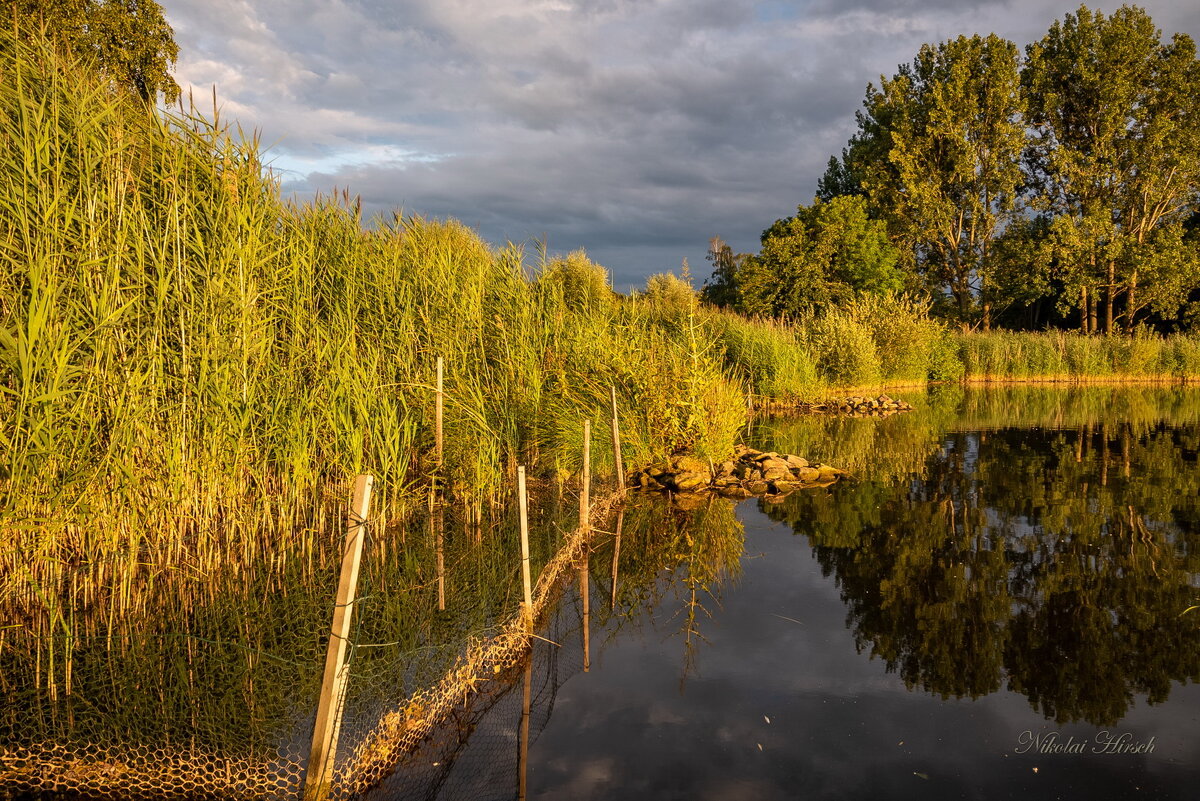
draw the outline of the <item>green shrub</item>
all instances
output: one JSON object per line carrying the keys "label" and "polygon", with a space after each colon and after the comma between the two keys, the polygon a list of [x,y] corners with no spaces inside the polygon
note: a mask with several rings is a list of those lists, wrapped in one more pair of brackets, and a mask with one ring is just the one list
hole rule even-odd
{"label": "green shrub", "polygon": [[883,370],[880,356],[870,329],[851,314],[836,310],[831,310],[806,322],[804,340],[813,351],[819,372],[825,381],[832,385],[842,387],[875,385],[880,383],[883,377]]}
{"label": "green shrub", "polygon": [[932,353],[949,335],[944,325],[928,318],[929,306],[904,296],[887,296],[876,298],[856,300],[845,307],[845,311],[869,330],[876,347],[882,368],[882,378],[892,382],[917,383],[927,380],[930,370]]}

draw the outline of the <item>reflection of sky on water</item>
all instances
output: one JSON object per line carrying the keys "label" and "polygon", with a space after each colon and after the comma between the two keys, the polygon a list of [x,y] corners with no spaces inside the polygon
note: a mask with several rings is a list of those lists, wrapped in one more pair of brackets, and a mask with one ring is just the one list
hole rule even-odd
{"label": "reflection of sky on water", "polygon": [[[591,673],[577,675],[559,690],[552,718],[530,751],[530,798],[686,798],[690,799],[897,798],[1113,798],[1136,794],[1159,798],[1190,798],[1196,778],[1194,738],[1200,713],[1200,688],[1175,686],[1168,702],[1152,708],[1138,702],[1121,723],[1111,729],[1156,744],[1151,756],[1016,754],[1020,733],[1057,731],[1078,741],[1097,737],[1098,727],[1055,724],[1033,711],[1025,697],[1004,691],[974,700],[944,700],[921,691],[911,691],[879,661],[857,653],[837,587],[821,571],[804,539],[763,516],[750,501],[738,509],[748,531],[742,578],[720,592],[720,607],[710,604],[713,617],[699,624],[705,639],[681,691],[682,639],[668,636],[634,636],[628,631],[592,652]],[[667,604],[652,613],[667,622],[675,611]]]}

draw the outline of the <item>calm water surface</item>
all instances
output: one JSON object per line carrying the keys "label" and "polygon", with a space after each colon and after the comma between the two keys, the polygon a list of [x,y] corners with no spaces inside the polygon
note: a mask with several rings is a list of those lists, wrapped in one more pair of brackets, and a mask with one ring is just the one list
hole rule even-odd
{"label": "calm water surface", "polygon": [[[816,417],[766,420],[744,435],[748,444],[841,465],[854,478],[773,501],[701,498],[683,506],[658,496],[635,498],[600,538],[540,630],[529,663],[487,679],[449,722],[368,795],[373,799],[958,799],[1196,799],[1200,779],[1200,610],[1184,612],[1200,600],[1200,390],[945,390],[910,398],[918,410],[884,419]],[[142,798],[253,795],[226,778],[231,761],[246,759],[248,777],[276,781],[273,797],[294,798],[308,752],[337,566],[337,542],[317,553],[273,553],[271,563],[214,574],[147,575],[137,589],[147,614],[111,618],[104,581],[58,588],[71,617],[40,638],[16,623],[0,629],[0,754],[29,746],[7,778],[0,763],[0,798],[45,798],[32,782],[47,769],[97,771]],[[482,531],[436,522],[371,535],[361,578],[340,754],[353,754],[388,716],[446,673],[468,641],[489,635],[519,604],[518,546],[510,515]],[[535,570],[550,558],[575,515],[568,497],[562,509],[542,508],[532,527]],[[176,791],[163,790],[156,771],[173,764]]]}
{"label": "calm water surface", "polygon": [[[750,440],[846,465],[857,479],[775,502],[713,500],[693,510],[639,503],[624,515],[620,545],[612,537],[596,547],[587,564],[587,637],[579,586],[571,588],[536,649],[526,685],[519,675],[489,708],[469,721],[452,752],[418,754],[376,797],[782,799],[807,798],[1196,798],[1200,781],[1200,612],[1180,614],[1200,598],[1199,397],[1197,393],[1094,390],[1070,393],[1043,391],[956,394],[928,399],[922,412],[882,420],[810,419],[769,421]],[[528,735],[522,739],[522,712],[528,697]]]}

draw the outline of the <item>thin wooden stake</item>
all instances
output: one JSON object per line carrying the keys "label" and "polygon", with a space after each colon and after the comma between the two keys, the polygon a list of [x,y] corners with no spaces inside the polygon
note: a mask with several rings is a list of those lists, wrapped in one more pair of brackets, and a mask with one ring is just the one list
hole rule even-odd
{"label": "thin wooden stake", "polygon": [[443,375],[444,369],[443,358],[439,355],[437,362],[435,413],[435,459],[439,473],[443,465],[444,457],[443,426],[444,393],[443,388]]}
{"label": "thin wooden stake", "polygon": [[617,491],[618,497],[623,498],[626,492],[626,483],[621,452],[619,424],[615,386],[610,388],[611,398],[611,426],[615,476],[617,480],[618,487]]}
{"label": "thin wooden stake", "polygon": [[579,526],[582,531],[586,532],[590,530],[590,437],[591,433],[590,420],[583,420],[583,463],[581,479],[581,485],[579,516]]}
{"label": "thin wooden stake", "polygon": [[518,469],[518,494],[522,563],[522,574],[524,594],[525,615],[527,626],[532,630],[532,593],[528,530],[528,504],[527,500],[525,468],[521,465]]}
{"label": "thin wooden stake", "polygon": [[304,801],[321,801],[328,797],[332,785],[334,762],[341,722],[342,704],[347,676],[343,665],[346,652],[364,540],[364,530],[369,508],[373,477],[360,474],[355,482],[348,519],[340,576],[327,651],[327,655],[311,750],[306,771]]}

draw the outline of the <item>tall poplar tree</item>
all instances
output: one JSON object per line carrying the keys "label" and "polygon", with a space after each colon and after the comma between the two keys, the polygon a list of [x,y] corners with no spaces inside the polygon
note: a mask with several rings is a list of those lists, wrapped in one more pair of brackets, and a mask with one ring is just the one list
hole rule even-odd
{"label": "tall poplar tree", "polygon": [[1020,158],[1025,142],[1019,72],[1019,52],[1015,44],[993,34],[958,38],[935,45],[924,45],[911,65],[902,65],[892,79],[881,78],[881,87],[868,86],[864,109],[858,114],[859,129],[846,153],[844,169],[860,181],[874,208],[883,214],[898,245],[937,290],[950,294],[962,323],[980,322],[988,327],[993,293],[991,245],[1017,210],[1017,193],[1023,181]]}
{"label": "tall poplar tree", "polygon": [[[1125,5],[1109,16],[1083,7],[1053,24],[1044,38],[1028,47],[1022,78],[1027,97],[1027,121],[1033,134],[1028,151],[1033,205],[1053,215],[1064,284],[1077,296],[1083,330],[1115,331],[1117,299],[1123,300],[1125,327],[1131,327],[1138,312],[1149,305],[1169,317],[1186,300],[1189,289],[1200,283],[1200,258],[1183,238],[1183,225],[1200,185],[1200,68],[1192,38],[1178,33],[1166,44],[1145,10]],[[1102,316],[1095,308],[1102,295]]]}

